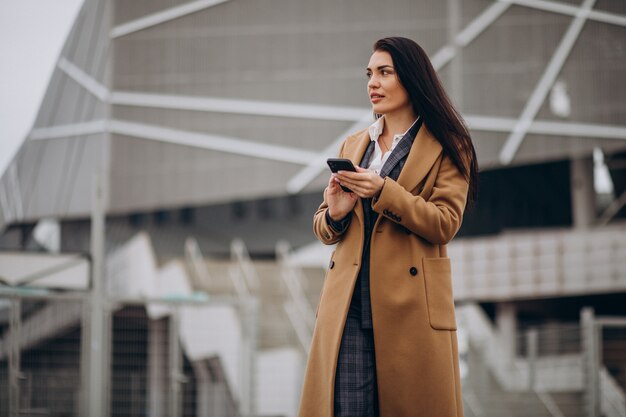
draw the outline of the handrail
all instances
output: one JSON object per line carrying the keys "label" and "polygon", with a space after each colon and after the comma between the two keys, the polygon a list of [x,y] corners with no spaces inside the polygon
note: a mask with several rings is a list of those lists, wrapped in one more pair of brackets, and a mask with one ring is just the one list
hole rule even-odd
{"label": "handrail", "polygon": [[[211,277],[198,244],[197,240],[193,237],[189,236],[185,241],[184,250],[185,260],[192,273],[191,279],[195,281],[195,284],[211,283]],[[196,285],[197,288],[200,285]]]}
{"label": "handrail", "polygon": [[621,417],[626,416],[626,397],[623,391],[613,377],[609,373],[604,365],[600,370],[600,404],[602,413],[607,417]]}
{"label": "handrail", "polygon": [[303,286],[304,276],[301,270],[293,265],[290,265],[287,261],[290,248],[288,243],[284,241],[279,241],[276,246],[277,259],[280,266],[281,277],[286,286],[289,298],[284,307],[304,350],[308,354],[310,343],[315,322],[315,313],[313,308],[307,298]]}
{"label": "handrail", "polygon": [[260,287],[260,281],[253,264],[246,246],[242,239],[236,238],[231,243],[231,257],[236,263],[240,269],[244,280],[245,280],[246,286],[250,292],[258,291]]}
{"label": "handrail", "polygon": [[471,237],[457,239],[448,246],[448,252],[453,264],[454,276],[459,277],[454,282],[455,300],[510,300],[528,297],[578,295],[582,293],[615,292],[626,290],[626,280],[621,272],[621,259],[617,254],[626,252],[626,225],[613,225],[609,227],[594,227],[586,230],[560,229],[541,231],[524,231],[485,237]]}

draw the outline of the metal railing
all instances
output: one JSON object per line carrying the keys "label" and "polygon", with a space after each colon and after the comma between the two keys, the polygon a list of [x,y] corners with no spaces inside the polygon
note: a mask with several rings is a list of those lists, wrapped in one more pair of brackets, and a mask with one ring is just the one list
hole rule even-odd
{"label": "metal railing", "polygon": [[288,263],[287,261],[290,248],[287,242],[281,241],[276,246],[276,251],[278,263],[280,267],[281,276],[286,286],[288,293],[288,298],[284,304],[284,308],[297,335],[303,352],[308,355],[310,348],[313,330],[315,323],[315,312],[307,298],[304,286],[306,280],[301,270],[297,267]]}
{"label": "metal railing", "polygon": [[[105,374],[100,379],[104,393],[105,416],[151,417],[168,416],[236,417],[250,415],[252,388],[244,385],[253,383],[242,375],[253,375],[254,360],[243,355],[254,355],[254,334],[245,333],[256,327],[257,304],[226,297],[215,297],[208,299],[149,299],[110,297],[105,305],[105,339],[108,346],[102,346]],[[83,313],[89,309],[89,293],[75,292],[30,291],[3,288],[0,294],[0,316],[9,320],[0,320],[0,345],[3,353],[0,357],[0,416],[49,415],[79,416],[87,395],[81,382],[89,368],[85,321],[90,319]],[[42,314],[63,316],[65,310],[70,311],[72,320],[61,318],[62,324],[51,328],[30,324],[35,320],[43,323],[54,322],[54,317],[43,319]],[[169,314],[159,318],[150,317],[149,305],[168,309]]]}
{"label": "metal railing", "polygon": [[461,358],[468,370],[463,386],[465,404],[469,414],[475,416],[496,416],[515,404],[524,405],[521,410],[512,411],[516,416],[577,417],[623,417],[626,413],[626,399],[624,390],[626,375],[626,317],[595,317],[591,308],[582,309],[580,323],[559,324],[535,326],[518,333],[513,344],[516,353],[512,357],[503,348],[497,332],[482,309],[472,303],[457,308],[460,333],[466,337],[466,348],[461,350]]}
{"label": "metal railing", "polygon": [[619,254],[626,253],[626,225],[615,224],[608,227],[594,227],[587,230],[560,229],[556,230],[517,232],[494,236],[456,239],[448,248],[454,274],[462,279],[454,280],[454,293],[456,301],[473,300],[502,300],[535,297],[577,295],[584,293],[622,292],[626,290],[626,275],[622,274],[626,266],[626,259]]}

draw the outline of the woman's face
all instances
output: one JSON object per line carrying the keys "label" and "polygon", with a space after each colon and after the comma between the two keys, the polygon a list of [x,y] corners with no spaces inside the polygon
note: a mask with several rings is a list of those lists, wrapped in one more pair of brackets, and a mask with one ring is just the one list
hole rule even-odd
{"label": "woman's face", "polygon": [[385,51],[375,51],[371,57],[367,69],[367,73],[368,81],[367,85],[368,93],[374,112],[378,114],[387,114],[399,111],[404,111],[411,108],[409,97],[407,92],[400,82],[394,67],[391,55]]}

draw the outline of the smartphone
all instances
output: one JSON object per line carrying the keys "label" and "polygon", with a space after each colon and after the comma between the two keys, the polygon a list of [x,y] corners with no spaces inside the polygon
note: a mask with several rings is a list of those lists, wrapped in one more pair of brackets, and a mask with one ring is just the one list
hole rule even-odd
{"label": "smartphone", "polygon": [[[351,160],[342,158],[328,158],[327,163],[331,171],[331,172],[335,173],[341,170],[348,171],[356,172],[356,169],[353,164]],[[343,191],[348,192],[353,192],[350,189],[342,185],[340,185]]]}

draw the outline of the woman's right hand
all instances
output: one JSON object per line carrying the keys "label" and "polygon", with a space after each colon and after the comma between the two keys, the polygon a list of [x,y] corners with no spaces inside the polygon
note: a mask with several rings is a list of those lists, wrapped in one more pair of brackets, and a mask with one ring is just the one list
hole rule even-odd
{"label": "woman's right hand", "polygon": [[330,178],[326,192],[326,198],[329,212],[328,213],[333,220],[338,221],[344,218],[354,207],[358,198],[358,196],[354,193],[345,192],[341,189],[339,181],[333,173]]}

